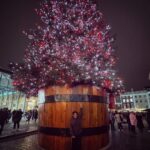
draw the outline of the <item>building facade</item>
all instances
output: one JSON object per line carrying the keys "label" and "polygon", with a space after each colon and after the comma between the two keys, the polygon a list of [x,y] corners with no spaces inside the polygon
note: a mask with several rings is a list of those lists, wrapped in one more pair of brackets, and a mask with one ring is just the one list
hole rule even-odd
{"label": "building facade", "polygon": [[37,99],[36,97],[32,97],[28,99],[25,94],[15,90],[15,88],[13,86],[12,82],[13,82],[11,78],[11,72],[7,70],[3,69],[0,68],[0,108],[7,108],[12,110],[17,109],[22,109],[24,111],[32,109],[36,107],[37,107]]}
{"label": "building facade", "polygon": [[143,91],[135,91],[127,92],[123,94],[121,94],[120,98],[121,100],[123,110],[124,109],[129,109],[138,110],[136,111],[150,108],[150,91],[145,90]]}

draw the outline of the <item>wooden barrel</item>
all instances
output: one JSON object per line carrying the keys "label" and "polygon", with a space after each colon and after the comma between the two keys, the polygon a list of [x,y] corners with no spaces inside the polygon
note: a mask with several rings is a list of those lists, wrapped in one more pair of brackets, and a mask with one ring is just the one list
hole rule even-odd
{"label": "wooden barrel", "polygon": [[79,85],[81,86],[72,87],[66,86],[52,86],[44,90],[45,96],[44,95],[45,100],[39,105],[39,145],[47,150],[71,150],[71,139],[70,132],[69,127],[70,129],[70,122],[72,115],[72,111],[80,111],[80,106],[83,106],[82,133],[82,150],[98,150],[103,147],[107,145],[109,141],[108,124],[108,116],[106,100],[103,95],[102,90],[101,90],[95,86]]}

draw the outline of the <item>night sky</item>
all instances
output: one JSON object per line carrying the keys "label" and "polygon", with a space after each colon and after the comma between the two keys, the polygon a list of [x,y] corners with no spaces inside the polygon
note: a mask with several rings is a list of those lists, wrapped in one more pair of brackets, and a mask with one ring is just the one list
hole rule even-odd
{"label": "night sky", "polygon": [[[98,0],[98,7],[103,13],[106,19],[107,23],[112,26],[112,34],[116,34],[116,44],[117,56],[119,57],[118,66],[118,71],[125,81],[126,89],[130,90],[132,88],[135,90],[140,90],[144,87],[150,85],[150,81],[148,79],[148,75],[150,71],[150,5],[148,0]],[[0,3],[0,67],[7,69],[10,61],[14,61],[21,62],[23,57],[24,50],[27,44],[27,40],[22,33],[22,30],[32,28],[34,28],[34,24],[39,22],[39,19],[34,12],[34,8],[38,8],[40,0],[1,0]]]}

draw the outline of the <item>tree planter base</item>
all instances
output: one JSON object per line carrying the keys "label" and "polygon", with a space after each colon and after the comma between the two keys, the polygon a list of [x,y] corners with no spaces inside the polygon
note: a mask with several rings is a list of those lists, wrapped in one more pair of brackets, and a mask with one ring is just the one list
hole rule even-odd
{"label": "tree planter base", "polygon": [[72,111],[80,111],[80,107],[83,106],[83,112],[82,129],[83,127],[82,136],[82,150],[98,150],[106,146],[109,142],[108,118],[106,101],[101,90],[94,86],[90,86],[82,85],[74,87],[70,87],[66,85],[67,86],[52,86],[46,89],[45,90],[45,101],[39,105],[39,145],[46,150],[71,150],[71,138],[69,129],[70,127],[70,122],[72,115]]}

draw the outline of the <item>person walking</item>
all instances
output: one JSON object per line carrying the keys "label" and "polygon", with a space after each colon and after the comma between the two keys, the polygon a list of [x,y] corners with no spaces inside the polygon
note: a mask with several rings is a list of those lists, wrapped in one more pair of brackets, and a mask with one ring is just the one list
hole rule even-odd
{"label": "person walking", "polygon": [[115,117],[113,112],[109,112],[109,118],[111,129],[113,132],[115,129],[115,124],[114,126],[115,122]]}
{"label": "person walking", "polygon": [[147,112],[147,118],[148,128],[148,132],[150,132],[150,108]]}
{"label": "person walking", "polygon": [[32,116],[32,112],[30,110],[26,112],[25,115],[27,120],[26,120],[28,123],[29,125],[30,121],[30,120]]}
{"label": "person walking", "polygon": [[118,128],[121,132],[123,128],[122,123],[122,119],[120,113],[119,114],[116,110],[115,118],[116,124],[117,122]]}
{"label": "person walking", "polygon": [[13,111],[13,116],[12,117],[14,124],[13,128],[16,129],[16,125],[18,130],[20,127],[20,122],[22,117],[23,111],[22,113],[21,109],[20,109],[16,111]]}
{"label": "person walking", "polygon": [[33,118],[35,122],[35,124],[38,118],[38,113],[37,109],[34,109],[33,112]]}
{"label": "person walking", "polygon": [[127,112],[126,117],[127,122],[128,126],[128,130],[131,131],[131,124],[129,114],[131,113]]}
{"label": "person walking", "polygon": [[131,125],[131,132],[134,134],[136,134],[136,132],[135,128],[137,124],[137,121],[136,116],[134,112],[131,112],[129,116]]}
{"label": "person walking", "polygon": [[143,122],[143,118],[141,113],[137,113],[136,117],[137,119],[137,126],[140,132],[143,133],[144,126]]}
{"label": "person walking", "polygon": [[82,131],[82,127],[81,123],[82,124],[83,108],[81,107],[80,109],[80,113],[79,113],[76,111],[75,110],[72,114],[72,116],[70,124],[70,132],[72,139],[72,150],[81,150],[81,137]]}
{"label": "person walking", "polygon": [[7,111],[6,113],[5,109],[0,109],[0,135],[1,135],[4,128],[4,126],[6,122],[7,118],[7,113],[6,115]]}

